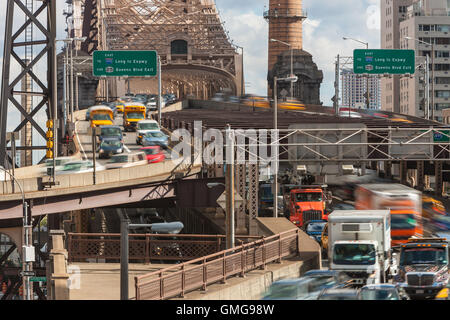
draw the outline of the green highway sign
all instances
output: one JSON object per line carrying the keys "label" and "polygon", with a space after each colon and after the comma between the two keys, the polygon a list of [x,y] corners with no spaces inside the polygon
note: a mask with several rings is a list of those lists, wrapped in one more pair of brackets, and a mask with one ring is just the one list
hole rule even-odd
{"label": "green highway sign", "polygon": [[441,131],[435,131],[433,135],[434,137],[434,142],[450,142],[450,137],[449,139],[450,133],[450,131],[448,130],[443,130]]}
{"label": "green highway sign", "polygon": [[401,50],[379,49],[356,49],[354,52],[354,73],[359,74],[415,74],[415,54],[414,50]]}
{"label": "green highway sign", "polygon": [[124,51],[94,51],[93,56],[93,75],[96,77],[118,77],[122,76],[127,77],[153,77],[157,76],[157,51]]}
{"label": "green highway sign", "polygon": [[47,278],[45,277],[31,277],[30,280],[32,282],[46,282],[47,280]]}

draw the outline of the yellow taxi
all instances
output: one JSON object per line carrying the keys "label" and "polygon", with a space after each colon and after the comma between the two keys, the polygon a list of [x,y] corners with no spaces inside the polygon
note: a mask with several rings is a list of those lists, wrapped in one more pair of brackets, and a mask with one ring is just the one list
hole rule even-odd
{"label": "yellow taxi", "polygon": [[270,108],[270,103],[268,99],[264,97],[252,96],[251,96],[246,99],[245,98],[244,104],[249,106],[261,108]]}
{"label": "yellow taxi", "polygon": [[291,110],[296,110],[301,111],[306,109],[304,104],[301,103],[297,101],[283,101],[278,104],[278,108],[280,109]]}

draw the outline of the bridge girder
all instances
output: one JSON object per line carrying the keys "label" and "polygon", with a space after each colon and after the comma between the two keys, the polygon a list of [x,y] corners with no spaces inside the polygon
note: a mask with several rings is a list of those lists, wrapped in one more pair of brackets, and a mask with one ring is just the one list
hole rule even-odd
{"label": "bridge girder", "polygon": [[[163,76],[163,92],[169,91],[181,93],[181,98],[190,94],[198,95],[198,98],[208,99],[216,92],[226,90],[234,94],[241,92],[242,76],[241,56],[237,52],[224,29],[214,2],[210,0],[197,0],[186,2],[180,2],[164,0],[131,1],[125,0],[85,0],[84,26],[90,26],[97,31],[98,50],[156,50],[160,56],[163,72],[174,67],[180,69],[177,73],[169,71],[169,76]],[[180,52],[174,48],[174,41],[181,41],[187,46]],[[193,72],[201,65],[209,70],[204,74]],[[185,89],[186,85],[196,90]],[[97,11],[91,8],[97,4]],[[83,34],[88,35],[87,30],[83,30]]]}

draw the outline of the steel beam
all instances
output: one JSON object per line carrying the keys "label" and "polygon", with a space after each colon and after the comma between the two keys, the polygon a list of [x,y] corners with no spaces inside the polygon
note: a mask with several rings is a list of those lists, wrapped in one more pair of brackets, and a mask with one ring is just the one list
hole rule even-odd
{"label": "steel beam", "polygon": [[[8,114],[12,106],[19,110],[24,119],[20,125],[13,132],[17,132],[28,124],[46,139],[45,132],[40,125],[33,119],[33,115],[43,106],[47,105],[47,115],[50,119],[56,110],[56,91],[52,85],[56,80],[54,57],[56,50],[55,44],[56,34],[56,0],[43,0],[39,8],[35,11],[29,6],[29,2],[25,0],[8,0],[6,10],[6,21],[2,72],[3,78],[1,90],[0,115],[0,165],[6,166],[8,162],[6,152],[8,143],[6,136]],[[21,95],[28,97],[20,103],[15,99],[16,85],[31,78],[38,85],[40,92],[32,87],[25,88]],[[47,85],[43,80],[44,76],[34,74],[32,69],[39,61],[44,60],[47,55]],[[25,47],[27,52],[33,52],[34,47],[39,48],[38,54],[26,62],[20,58],[15,49]],[[38,110],[32,110],[26,106],[33,96],[41,98]],[[33,39],[33,35],[24,34],[26,41],[20,40],[22,34],[35,27],[43,39]],[[18,76],[10,78],[14,67],[14,61],[20,65],[23,69]],[[25,14],[26,22],[20,24],[16,23],[19,13]],[[35,150],[35,146],[26,146],[25,151]],[[15,25],[18,30],[14,31]]]}

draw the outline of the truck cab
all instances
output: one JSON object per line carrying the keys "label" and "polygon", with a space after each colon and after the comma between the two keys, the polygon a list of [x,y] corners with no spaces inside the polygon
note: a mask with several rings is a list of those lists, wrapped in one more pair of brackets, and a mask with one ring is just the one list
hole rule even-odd
{"label": "truck cab", "polygon": [[386,282],[391,273],[391,243],[390,214],[389,210],[335,210],[328,217],[328,250],[329,266],[330,270],[344,271],[348,276],[352,278],[356,286],[361,286],[369,284],[377,284]]}
{"label": "truck cab", "polygon": [[329,198],[323,186],[305,186],[290,190],[289,213],[289,220],[298,227],[304,227],[305,223],[312,220],[327,220],[327,202]]}
{"label": "truck cab", "polygon": [[401,245],[399,261],[399,272],[394,278],[394,282],[398,283],[412,299],[417,298],[434,298],[448,283],[448,274],[449,252],[448,243],[447,239],[441,238],[410,238],[406,244]]}

